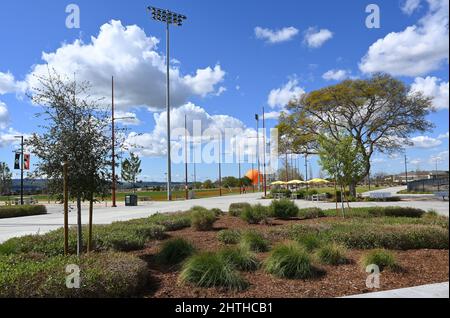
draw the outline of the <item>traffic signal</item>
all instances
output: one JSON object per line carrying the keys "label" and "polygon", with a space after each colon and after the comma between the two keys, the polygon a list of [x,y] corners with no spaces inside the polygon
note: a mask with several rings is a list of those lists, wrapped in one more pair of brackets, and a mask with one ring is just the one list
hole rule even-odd
{"label": "traffic signal", "polygon": [[24,154],[24,170],[30,170],[30,154]]}

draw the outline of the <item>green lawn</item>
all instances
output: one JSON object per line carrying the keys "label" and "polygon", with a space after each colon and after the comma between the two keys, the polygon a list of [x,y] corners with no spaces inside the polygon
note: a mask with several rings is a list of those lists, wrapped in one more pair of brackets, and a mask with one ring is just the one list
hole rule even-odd
{"label": "green lawn", "polygon": [[[140,192],[137,192],[137,194],[141,199],[148,198],[152,201],[166,201],[167,197],[167,192],[163,191],[144,191]],[[196,190],[195,192],[196,198],[216,197],[221,195],[219,189],[203,189],[201,190]],[[185,191],[177,190],[172,193],[174,200],[181,200],[185,198]],[[46,203],[49,201],[49,197],[46,195],[31,195],[35,199],[40,203]],[[239,188],[232,188],[231,191],[227,188],[228,189],[222,189],[222,195],[224,196],[228,195],[239,194]],[[128,192],[118,192],[116,197],[118,201],[124,201],[126,195],[132,193],[132,191]],[[0,196],[0,202],[5,202],[16,198],[21,196]],[[54,203],[56,201],[55,198],[50,198],[50,202]],[[111,197],[107,197],[106,200],[111,202]],[[247,188],[247,193],[253,190]],[[30,197],[29,195],[24,197]]]}

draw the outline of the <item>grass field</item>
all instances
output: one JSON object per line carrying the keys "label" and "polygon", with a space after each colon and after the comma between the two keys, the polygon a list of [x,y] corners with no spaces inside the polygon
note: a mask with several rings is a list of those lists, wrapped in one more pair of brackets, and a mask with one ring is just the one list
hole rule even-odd
{"label": "grass field", "polygon": [[[166,201],[167,197],[167,193],[164,191],[141,191],[143,192],[136,192],[140,199],[147,199],[150,201]],[[200,198],[217,197],[221,195],[219,189],[202,189],[200,190],[196,190],[195,193],[196,198]],[[239,188],[233,188],[231,189],[225,188],[221,190],[223,196],[230,195],[234,195],[239,194]],[[185,192],[182,190],[173,191],[173,200],[183,200],[185,197]],[[48,195],[33,195],[31,196],[40,203],[45,203],[49,202],[49,198]],[[308,188],[311,189],[315,189],[322,194],[327,192],[332,193],[335,191],[334,187],[323,187],[319,188]],[[131,193],[132,192],[117,192],[117,201],[125,201],[125,196]],[[13,196],[0,196],[0,202],[6,202],[14,199],[18,197],[17,195]],[[357,188],[357,193],[363,193],[369,191],[369,187],[365,186],[361,186]],[[247,193],[251,193],[254,189],[251,187],[247,189]],[[50,198],[50,203],[54,203],[57,200],[54,198]],[[107,197],[105,201],[111,201],[111,197]],[[381,189],[383,188],[378,188],[372,187],[371,190]],[[24,197],[30,197],[29,195]]]}

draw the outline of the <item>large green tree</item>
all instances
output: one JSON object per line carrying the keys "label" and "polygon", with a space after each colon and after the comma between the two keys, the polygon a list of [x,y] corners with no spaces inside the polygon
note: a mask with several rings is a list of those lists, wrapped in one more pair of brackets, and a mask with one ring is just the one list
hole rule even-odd
{"label": "large green tree", "polygon": [[8,194],[11,192],[12,184],[12,174],[8,166],[5,162],[0,162],[0,194]]}
{"label": "large green tree", "polygon": [[299,99],[291,101],[287,107],[288,113],[281,115],[279,127],[281,147],[290,148],[291,151],[299,153],[306,151],[318,152],[318,136],[323,135],[338,143],[349,136],[353,139],[354,144],[359,150],[364,161],[364,170],[359,176],[355,175],[350,187],[352,194],[356,195],[356,185],[369,174],[371,167],[370,160],[375,152],[386,153],[392,153],[410,144],[408,139],[413,133],[430,131],[434,125],[427,120],[427,116],[433,110],[431,99],[420,93],[411,93],[410,88],[402,82],[386,74],[377,74],[368,79],[346,80],[341,83],[302,95]]}

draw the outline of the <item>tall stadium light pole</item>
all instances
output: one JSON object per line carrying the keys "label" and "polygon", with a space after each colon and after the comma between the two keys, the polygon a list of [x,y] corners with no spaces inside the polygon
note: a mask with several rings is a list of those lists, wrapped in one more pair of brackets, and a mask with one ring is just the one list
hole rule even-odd
{"label": "tall stadium light pole", "polygon": [[266,164],[266,135],[265,116],[265,111],[264,106],[262,110],[263,112],[263,180],[264,192],[264,196],[267,197],[267,183]]}
{"label": "tall stadium light pole", "polygon": [[153,20],[165,23],[166,25],[166,101],[167,123],[167,200],[172,201],[171,182],[172,175],[171,168],[171,142],[170,109],[170,25],[182,26],[183,22],[188,18],[186,16],[164,9],[149,6],[147,10],[151,11]]}
{"label": "tall stadium light pole", "polygon": [[260,171],[260,156],[259,152],[260,150],[259,131],[259,115],[257,114],[255,114],[256,125],[257,141],[257,147],[256,151],[257,159],[257,175],[258,173],[257,180],[257,186],[259,193],[261,190]]}
{"label": "tall stadium light pole", "polygon": [[16,136],[14,137],[21,140],[21,148],[20,152],[21,156],[20,162],[21,180],[21,193],[20,198],[21,205],[24,205],[24,136]]}
{"label": "tall stadium light pole", "polygon": [[187,130],[187,115],[185,115],[185,197],[187,201],[189,199],[188,178],[188,149]]}

